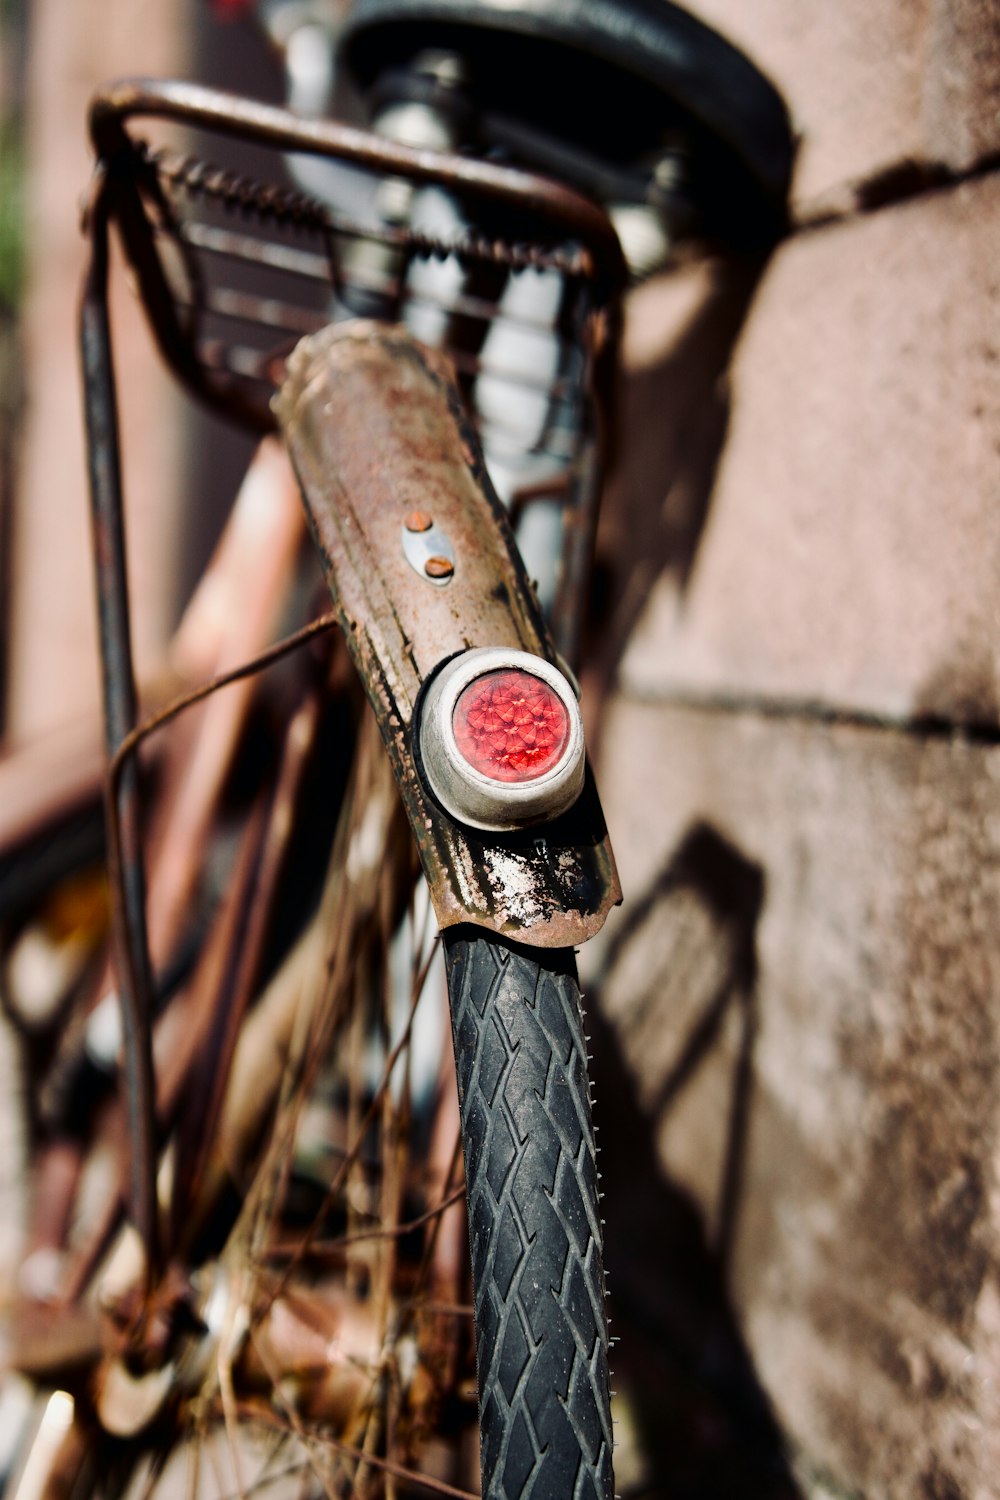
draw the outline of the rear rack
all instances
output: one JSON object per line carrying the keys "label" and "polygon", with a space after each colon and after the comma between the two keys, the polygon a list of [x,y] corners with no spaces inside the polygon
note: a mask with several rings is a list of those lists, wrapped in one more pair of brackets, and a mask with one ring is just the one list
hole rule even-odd
{"label": "rear rack", "polygon": [[[434,291],[408,277],[414,262],[450,260],[467,272],[490,266],[507,272],[552,270],[570,284],[575,301],[568,330],[575,342],[586,337],[595,314],[607,314],[626,278],[618,241],[605,212],[580,194],[534,174],[459,155],[410,149],[338,122],[302,120],[288,111],[186,83],[135,81],[114,85],[93,100],[89,125],[99,164],[99,194],[107,196],[163,355],[197,396],[261,432],[273,428],[269,397],[281,374],[284,344],[331,321],[330,292],[345,302],[357,291],[380,298],[389,318],[404,321],[409,303],[434,301]],[[363,218],[284,185],[284,155],[300,152],[341,164],[352,175],[354,193],[390,179],[445,191],[460,205],[462,218],[475,229],[449,234],[380,222],[374,213]],[[215,147],[232,138],[273,151],[273,179],[250,178],[210,162],[153,147],[132,136],[129,126],[170,122],[211,134]],[[460,292],[455,300],[437,293],[442,309],[463,320],[489,322],[499,314],[498,299]],[[389,252],[380,271],[376,262],[359,265],[351,249],[366,242]],[[449,349],[461,377],[483,372],[459,349]]]}
{"label": "rear rack", "polygon": [[[137,81],[113,84],[92,101],[89,125],[99,164],[87,220],[97,248],[111,222],[118,231],[163,357],[191,392],[217,411],[261,434],[274,429],[271,399],[282,379],[285,358],[300,337],[355,313],[400,323],[449,356],[496,481],[516,523],[523,508],[543,498],[561,510],[562,562],[549,613],[559,650],[574,659],[596,515],[597,477],[608,431],[619,295],[627,276],[617,237],[605,211],[575,191],[533,173],[461,155],[405,147],[339,122],[304,120],[285,110],[185,83]],[[216,159],[237,141],[262,151],[266,171],[253,176],[144,138],[166,126],[196,132]],[[330,191],[324,202],[290,186],[285,161],[298,152],[330,164]],[[393,222],[377,198],[401,189],[410,199],[408,222]],[[511,331],[522,340],[511,359]]]}

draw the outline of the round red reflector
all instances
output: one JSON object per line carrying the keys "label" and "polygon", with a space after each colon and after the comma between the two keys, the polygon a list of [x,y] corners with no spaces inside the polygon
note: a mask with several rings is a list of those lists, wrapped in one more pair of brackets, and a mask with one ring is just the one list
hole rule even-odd
{"label": "round red reflector", "polygon": [[558,763],[570,737],[570,717],[558,694],[545,682],[531,673],[513,668],[492,671],[476,678],[458,697],[452,719],[456,745],[467,762],[481,774],[500,782],[526,782],[540,777]]}

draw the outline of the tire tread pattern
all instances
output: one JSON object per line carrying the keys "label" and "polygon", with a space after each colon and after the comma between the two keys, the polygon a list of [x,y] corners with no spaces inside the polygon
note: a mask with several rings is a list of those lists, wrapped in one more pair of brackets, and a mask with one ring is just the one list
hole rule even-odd
{"label": "tire tread pattern", "polygon": [[483,1496],[493,1500],[609,1500],[613,1492],[608,1349],[595,1150],[580,999],[570,954],[521,948],[478,934],[448,938],[446,948],[464,1144],[476,1321]]}

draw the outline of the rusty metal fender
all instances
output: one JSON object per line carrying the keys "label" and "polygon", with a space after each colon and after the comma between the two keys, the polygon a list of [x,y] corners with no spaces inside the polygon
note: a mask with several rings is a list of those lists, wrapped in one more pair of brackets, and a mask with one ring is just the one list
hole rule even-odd
{"label": "rusty metal fender", "polygon": [[[462,651],[481,646],[515,647],[554,662],[555,651],[515,546],[507,518],[489,482],[478,443],[444,358],[416,343],[406,331],[360,321],[332,326],[301,341],[291,356],[273,407],[286,439],[342,629],[376,715],[415,838],[440,927],[469,921],[523,942],[543,946],[572,946],[595,934],[621,896],[610,843],[590,769],[580,799],[561,819],[512,834],[483,833],[456,822],[427,793],[414,758],[413,727],[422,685],[440,664]],[[432,538],[428,548],[412,545],[424,533]]]}

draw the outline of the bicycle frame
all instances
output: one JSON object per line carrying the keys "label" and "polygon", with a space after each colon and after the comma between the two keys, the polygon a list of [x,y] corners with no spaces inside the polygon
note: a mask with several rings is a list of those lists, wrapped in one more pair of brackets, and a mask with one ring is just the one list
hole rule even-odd
{"label": "bicycle frame", "polygon": [[[340,334],[317,382],[317,367],[293,358],[275,410],[290,447],[347,640],[375,712],[419,849],[440,926],[473,922],[524,942],[571,947],[596,932],[621,892],[590,773],[578,805],[556,823],[509,838],[478,834],[451,819],[425,792],[414,762],[411,729],[422,683],[450,654],[480,645],[513,645],[551,661],[574,652],[596,518],[598,454],[607,444],[608,392],[617,334],[616,295],[624,277],[618,241],[606,216],[589,201],[547,179],[450,155],[410,150],[338,124],[304,122],[286,112],[184,84],[124,83],[99,95],[91,110],[91,132],[100,163],[88,215],[92,249],[81,314],[91,496],[103,668],[106,749],[116,771],[108,795],[109,861],[115,908],[132,1158],[130,1197],[150,1277],[156,1268],[155,1119],[150,1033],[153,988],[146,932],[138,768],[134,759],[137,703],[130,636],[115,389],[107,305],[109,227],[114,221],[139,282],[160,348],[176,372],[199,397],[261,432],[273,426],[270,392],[285,363],[271,355],[249,374],[201,358],[192,319],[181,316],[153,245],[150,213],[166,214],[152,173],[125,129],[129,119],[152,116],[249,138],[279,149],[328,155],[445,187],[543,218],[560,241],[578,244],[577,251],[477,247],[513,266],[550,265],[589,281],[594,305],[587,323],[596,429],[588,437],[591,463],[576,478],[568,514],[565,574],[549,636],[445,365],[401,335]],[[398,564],[400,518],[422,498],[411,477],[426,470],[433,451],[435,522],[448,533],[462,559],[461,580],[447,597]],[[372,404],[393,409],[391,461],[374,481],[358,415]],[[419,420],[408,424],[393,393],[403,369],[420,372]],[[361,534],[365,561],[356,563],[343,539]],[[308,412],[333,407],[335,420],[311,423]],[[329,473],[350,474],[350,483],[330,485]],[[333,233],[318,204],[306,206]],[[338,232],[372,234],[340,223]]]}

